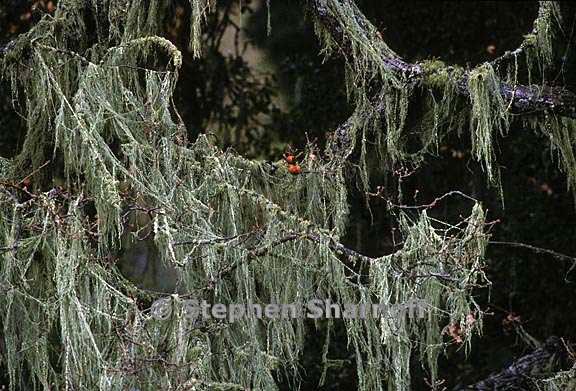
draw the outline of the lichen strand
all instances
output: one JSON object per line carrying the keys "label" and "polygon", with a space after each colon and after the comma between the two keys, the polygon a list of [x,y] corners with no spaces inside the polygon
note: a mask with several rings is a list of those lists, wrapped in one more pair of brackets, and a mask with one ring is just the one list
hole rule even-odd
{"label": "lichen strand", "polygon": [[[540,62],[542,68],[545,68],[552,64],[553,58],[553,43],[555,32],[558,28],[559,22],[561,18],[560,13],[560,7],[558,1],[540,1],[538,15],[534,23],[534,28],[532,36],[527,37],[527,40],[535,39],[535,45],[531,46],[535,51],[535,53]],[[533,55],[529,50],[528,56]]]}
{"label": "lichen strand", "polygon": [[533,67],[538,66],[539,76],[543,81],[538,84],[545,84],[546,76],[546,71],[555,61],[555,56],[553,42],[557,33],[561,28],[561,16],[559,2],[555,1],[540,1],[539,6],[538,15],[534,22],[532,31],[524,36],[524,39],[518,48],[512,51],[508,51],[501,57],[494,62],[498,64],[513,59],[513,63],[507,65],[509,75],[515,75],[509,79],[509,82],[517,83],[518,61],[519,54],[523,54],[526,62],[528,75],[527,74],[528,84],[532,84],[532,77]]}
{"label": "lichen strand", "polygon": [[493,133],[504,135],[508,129],[509,125],[509,118],[507,110],[508,102],[504,102],[500,90],[500,81],[490,64],[486,63],[469,72],[468,87],[470,95],[471,104],[470,129],[472,140],[472,149],[475,156],[478,161],[482,162],[486,170],[489,181],[494,184],[495,179],[499,177],[497,170],[493,166],[494,162]]}
{"label": "lichen strand", "polygon": [[436,152],[438,143],[451,132],[461,133],[465,126],[468,118],[467,110],[462,104],[462,100],[458,95],[458,84],[466,73],[460,66],[448,66],[440,60],[430,60],[419,63],[423,73],[423,85],[428,91],[424,98],[424,112],[417,130],[421,140],[422,149],[419,154],[423,155],[428,152]]}
{"label": "lichen strand", "polygon": [[[349,99],[357,106],[352,125],[349,129],[352,138],[362,143],[360,172],[364,188],[368,187],[367,179],[368,174],[365,145],[370,140],[375,140],[378,146],[377,154],[393,163],[411,158],[406,152],[403,137],[409,101],[413,87],[406,76],[390,69],[389,61],[399,58],[385,43],[377,29],[364,17],[356,5],[349,1],[328,1],[325,5],[328,18],[339,23],[338,30],[343,32],[346,42],[345,52],[346,64],[346,82]],[[324,53],[329,54],[337,46],[323,25],[322,20],[315,20],[316,31],[324,46]],[[374,85],[380,86],[376,92]]]}
{"label": "lichen strand", "polygon": [[556,153],[560,168],[567,176],[568,188],[574,192],[576,189],[576,158],[574,152],[576,145],[576,120],[563,118],[559,118],[552,116],[547,116],[543,129],[549,138],[551,143],[552,151]]}
{"label": "lichen strand", "polygon": [[201,57],[201,27],[205,20],[206,14],[214,10],[216,5],[216,0],[189,0],[192,11],[191,16],[190,42],[189,47],[195,57]]}

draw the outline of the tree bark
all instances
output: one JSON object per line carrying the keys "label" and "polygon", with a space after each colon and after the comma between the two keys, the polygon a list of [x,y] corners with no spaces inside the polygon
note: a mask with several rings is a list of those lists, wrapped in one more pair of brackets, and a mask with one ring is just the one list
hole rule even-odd
{"label": "tree bark", "polygon": [[566,349],[560,338],[554,336],[549,338],[543,346],[524,356],[519,359],[500,372],[489,376],[488,378],[472,385],[463,388],[457,387],[454,391],[482,391],[505,390],[529,390],[535,379],[548,377],[561,370],[566,363],[567,353]]}

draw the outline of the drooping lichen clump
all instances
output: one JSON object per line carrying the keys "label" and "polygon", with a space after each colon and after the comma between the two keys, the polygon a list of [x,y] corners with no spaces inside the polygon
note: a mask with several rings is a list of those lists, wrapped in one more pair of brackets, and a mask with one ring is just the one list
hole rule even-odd
{"label": "drooping lichen clump", "polygon": [[526,60],[528,64],[529,73],[534,63],[539,65],[543,78],[545,75],[545,68],[549,67],[553,62],[553,57],[554,53],[553,46],[555,32],[558,28],[558,23],[561,19],[559,2],[553,1],[540,1],[540,5],[537,18],[535,19],[533,32],[525,36],[524,42],[521,46],[526,52]]}
{"label": "drooping lichen clump", "polygon": [[509,123],[506,103],[503,99],[500,93],[500,82],[494,71],[490,65],[486,63],[470,72],[468,82],[468,86],[470,94],[471,106],[470,130],[472,137],[472,148],[477,160],[483,162],[485,166],[489,180],[493,182],[494,174],[493,164],[494,154],[493,148],[494,140],[494,133],[502,135],[508,129]]}

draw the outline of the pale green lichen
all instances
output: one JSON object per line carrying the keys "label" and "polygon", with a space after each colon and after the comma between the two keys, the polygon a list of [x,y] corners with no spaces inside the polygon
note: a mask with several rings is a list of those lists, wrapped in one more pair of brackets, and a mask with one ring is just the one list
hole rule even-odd
{"label": "pale green lichen", "polygon": [[574,192],[576,189],[576,157],[574,151],[576,147],[576,119],[560,118],[553,116],[547,116],[544,129],[551,142],[552,149],[557,155],[561,170],[565,172],[567,176],[568,188]]}
{"label": "pale green lichen", "polygon": [[539,390],[546,391],[576,391],[576,369],[572,368],[572,369],[565,371],[560,372],[551,377],[547,379],[540,380],[536,382]]}
{"label": "pale green lichen", "polygon": [[213,0],[189,0],[192,11],[191,18],[190,39],[190,43],[189,47],[195,57],[201,57],[201,27],[205,20],[207,13],[213,11],[216,6],[216,2]]}
{"label": "pale green lichen", "polygon": [[494,183],[497,176],[497,169],[493,168],[494,162],[494,134],[504,135],[509,127],[509,119],[507,110],[509,102],[504,101],[500,92],[500,81],[490,64],[486,63],[470,72],[468,80],[468,87],[472,106],[471,111],[470,126],[470,130],[472,138],[472,149],[476,159],[484,164],[490,182]]}
{"label": "pale green lichen", "polygon": [[540,1],[538,14],[535,20],[533,29],[530,34],[525,35],[524,40],[520,46],[520,50],[524,51],[528,72],[529,85],[532,79],[532,71],[534,66],[537,65],[542,78],[546,79],[546,69],[552,65],[554,60],[554,51],[553,42],[559,28],[561,19],[560,12],[560,7],[558,1]]}
{"label": "pale green lichen", "polygon": [[[403,75],[391,70],[387,61],[399,58],[386,44],[378,31],[362,14],[355,3],[348,1],[329,1],[325,4],[330,18],[337,20],[346,37],[347,46],[346,61],[347,66],[346,83],[350,100],[354,102],[356,109],[356,114],[349,130],[351,137],[361,142],[362,150],[360,162],[361,179],[364,189],[368,188],[368,171],[365,146],[369,138],[374,138],[378,146],[377,152],[382,157],[394,163],[409,157],[405,150],[403,137],[410,96],[412,92],[412,86]],[[330,35],[324,28],[320,21],[315,24],[317,34],[324,45],[324,52],[328,54],[336,47]],[[381,89],[377,92],[371,91],[376,80]],[[383,131],[373,131],[376,129],[386,129]]]}
{"label": "pale green lichen", "polygon": [[560,4],[556,1],[540,1],[540,6],[537,18],[534,23],[534,31],[537,51],[539,59],[542,61],[543,66],[548,66],[552,63],[553,57],[553,43],[555,30],[557,30],[560,19]]}

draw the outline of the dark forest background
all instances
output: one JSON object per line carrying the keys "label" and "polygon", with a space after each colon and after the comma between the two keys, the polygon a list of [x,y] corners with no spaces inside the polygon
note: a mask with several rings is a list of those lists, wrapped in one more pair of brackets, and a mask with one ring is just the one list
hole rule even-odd
{"label": "dark forest background", "polygon": [[[309,139],[323,145],[327,134],[348,118],[353,108],[346,98],[343,62],[336,57],[324,60],[310,22],[297,1],[272,0],[270,16],[262,2],[243,0],[243,15],[240,21],[237,0],[218,0],[219,13],[209,17],[205,33],[203,58],[195,60],[187,49],[189,5],[187,0],[175,3],[166,21],[165,36],[177,44],[185,55],[175,101],[193,141],[200,132],[212,132],[222,146],[256,159],[278,160],[289,146],[298,152]],[[448,191],[459,190],[480,200],[489,211],[489,220],[500,220],[492,229],[493,241],[524,243],[576,256],[576,231],[575,200],[554,160],[545,137],[525,128],[517,120],[507,136],[498,138],[498,160],[502,174],[503,200],[497,190],[489,186],[480,166],[472,159],[468,134],[443,140],[437,156],[429,156],[422,168],[405,178],[390,174],[374,179],[374,186],[383,185],[393,193],[401,180],[405,202],[415,204],[427,204]],[[489,247],[487,275],[492,282],[491,288],[477,291],[477,298],[488,315],[485,319],[484,335],[475,339],[471,353],[466,357],[463,350],[452,346],[440,363],[440,373],[449,389],[458,384],[472,383],[505,366],[531,349],[518,335],[519,326],[540,342],[553,335],[576,341],[576,304],[574,293],[576,275],[571,263],[523,248],[494,244]],[[537,2],[473,1],[469,2],[364,0],[358,4],[381,32],[389,46],[408,61],[433,58],[471,68],[516,48],[531,29],[538,7]],[[365,207],[363,193],[351,190],[350,201],[352,206],[348,233],[345,242],[351,247],[372,256],[393,252],[393,222],[382,200],[371,200],[372,217]],[[317,387],[322,371],[321,362],[323,335],[311,325],[309,342],[302,360],[302,390],[355,390],[355,369],[353,353],[346,350],[346,338],[342,329],[328,355],[337,365],[327,373],[326,386]],[[4,1],[0,5],[0,45],[28,29],[46,13],[53,12],[56,1]],[[0,86],[0,155],[8,158],[18,153],[26,126],[13,107],[9,85],[4,80]],[[471,202],[458,198],[447,198],[429,212],[442,220],[453,221],[470,212]],[[550,84],[566,85],[574,92],[574,52],[565,47],[557,72],[548,78]],[[428,389],[424,380],[427,374],[414,359],[415,389]],[[565,5],[566,14],[561,34],[565,40],[573,35],[571,8]],[[242,29],[235,46],[235,26]],[[268,36],[267,23],[269,15],[272,29]]]}

